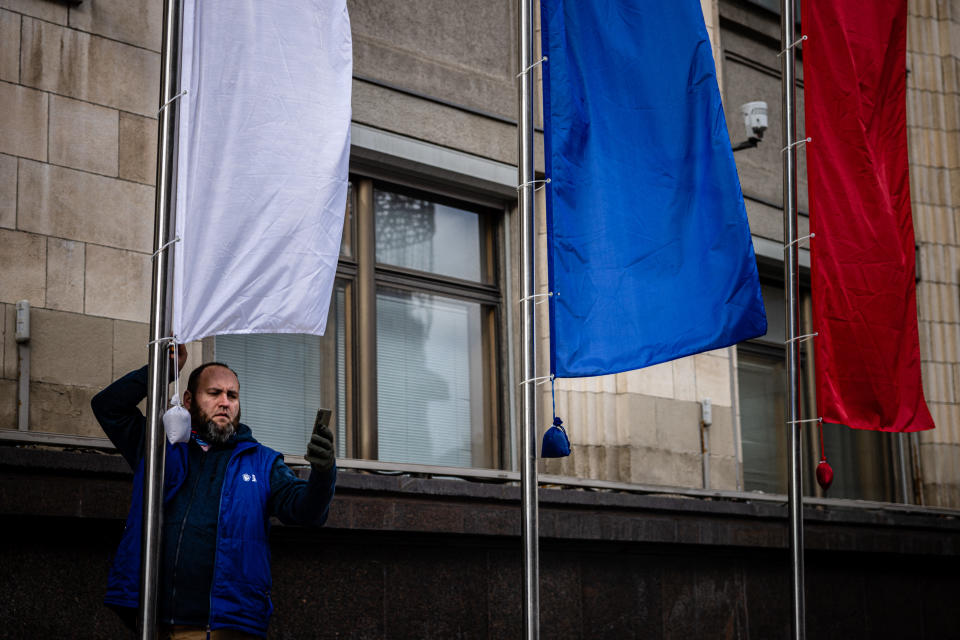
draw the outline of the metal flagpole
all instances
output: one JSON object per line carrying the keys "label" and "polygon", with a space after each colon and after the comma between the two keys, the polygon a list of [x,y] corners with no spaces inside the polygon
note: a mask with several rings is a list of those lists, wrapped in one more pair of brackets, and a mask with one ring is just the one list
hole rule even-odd
{"label": "metal flagpole", "polygon": [[799,394],[800,330],[798,261],[797,220],[797,151],[795,69],[796,60],[795,11],[795,0],[781,0],[781,42],[783,165],[784,245],[784,274],[786,293],[786,409],[787,420],[790,431],[790,444],[788,501],[792,576],[792,637],[796,640],[805,640],[804,567],[803,549],[801,420]]}
{"label": "metal flagpole", "polygon": [[157,587],[159,566],[165,448],[161,417],[166,407],[170,359],[166,356],[172,329],[168,287],[172,261],[168,259],[173,217],[172,211],[175,189],[174,171],[175,163],[178,81],[180,35],[181,0],[165,0],[159,122],[155,214],[153,275],[151,301],[147,428],[144,467],[143,522],[138,633],[142,640],[155,639],[157,622]]}
{"label": "metal flagpole", "polygon": [[535,238],[534,199],[533,86],[533,0],[519,0],[519,90],[519,167],[519,207],[521,219],[522,285],[522,368],[523,372],[522,397],[522,446],[521,489],[524,596],[525,600],[523,618],[525,638],[532,640],[539,638],[539,577],[537,467],[536,436],[535,329],[535,273],[534,260]]}

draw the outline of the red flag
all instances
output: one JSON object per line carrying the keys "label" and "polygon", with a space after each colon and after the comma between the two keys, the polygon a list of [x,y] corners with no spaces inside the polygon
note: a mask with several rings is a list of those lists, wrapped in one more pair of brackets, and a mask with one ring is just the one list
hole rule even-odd
{"label": "red flag", "polygon": [[803,47],[806,131],[812,139],[807,148],[811,229],[812,279],[817,405],[822,420],[858,428],[888,431],[918,431],[934,427],[922,390],[915,285],[915,249],[909,189],[905,90],[907,0],[805,0],[802,4],[802,25],[808,38]]}

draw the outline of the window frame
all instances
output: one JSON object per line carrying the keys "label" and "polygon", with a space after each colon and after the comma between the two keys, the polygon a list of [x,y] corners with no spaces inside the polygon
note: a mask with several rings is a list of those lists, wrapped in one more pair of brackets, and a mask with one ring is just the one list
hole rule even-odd
{"label": "window frame", "polygon": [[[509,441],[502,381],[507,379],[505,374],[504,271],[501,261],[506,204],[468,194],[459,198],[451,187],[442,188],[377,172],[351,173],[351,213],[345,221],[344,237],[350,237],[352,252],[348,255],[341,254],[338,264],[338,276],[349,280],[347,288],[348,343],[345,347],[353,367],[347,379],[347,406],[353,409],[347,420],[347,458],[378,461],[377,361],[376,308],[378,287],[384,287],[445,297],[479,304],[481,311],[481,341],[483,405],[482,444],[475,448],[473,468],[503,469],[510,459]],[[375,249],[376,238],[374,190],[378,188],[413,196],[475,212],[480,215],[482,283],[376,262]]]}

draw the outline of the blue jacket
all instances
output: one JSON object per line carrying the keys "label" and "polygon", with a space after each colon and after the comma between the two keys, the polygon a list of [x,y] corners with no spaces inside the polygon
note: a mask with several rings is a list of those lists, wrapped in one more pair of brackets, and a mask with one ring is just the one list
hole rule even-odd
{"label": "blue jacket", "polygon": [[[264,636],[273,607],[270,598],[271,579],[270,568],[268,501],[270,493],[269,479],[274,462],[281,454],[257,443],[240,441],[232,454],[222,488],[213,578],[209,609],[209,628],[214,629],[228,627]],[[136,608],[138,604],[141,556],[143,464],[142,458],[134,480],[133,498],[124,533],[110,572],[105,603],[114,606]],[[168,503],[180,488],[186,476],[186,443],[168,445],[165,472],[164,502]]]}
{"label": "blue jacket", "polygon": [[[208,503],[186,509],[187,515],[209,511],[211,524],[216,519],[215,544],[212,537],[209,549],[198,541],[198,536],[189,533],[176,542],[176,554],[172,553],[173,540],[165,540],[161,574],[170,582],[172,557],[177,557],[183,565],[212,567],[208,602],[188,603],[187,619],[162,620],[179,624],[205,623],[210,629],[233,628],[263,636],[273,609],[270,597],[269,515],[275,515],[288,524],[320,525],[325,521],[335,485],[336,470],[312,474],[309,483],[298,479],[283,462],[280,454],[256,442],[245,425],[239,425],[238,435],[223,454],[219,476],[211,481],[205,474],[203,479],[220,487],[206,493]],[[133,495],[125,529],[110,574],[105,602],[130,618],[138,605],[140,570],[144,465],[142,456],[144,417],[135,407],[146,392],[146,370],[142,369],[121,378],[94,398],[93,410],[110,439],[135,469]],[[193,483],[201,479],[191,465],[191,455],[195,462],[199,449],[195,442],[166,445],[164,511],[169,517],[172,503],[195,500],[189,491],[180,491],[193,470]],[[170,604],[174,595],[162,592],[161,603]],[[182,596],[179,605],[168,607],[182,612],[184,608]]]}

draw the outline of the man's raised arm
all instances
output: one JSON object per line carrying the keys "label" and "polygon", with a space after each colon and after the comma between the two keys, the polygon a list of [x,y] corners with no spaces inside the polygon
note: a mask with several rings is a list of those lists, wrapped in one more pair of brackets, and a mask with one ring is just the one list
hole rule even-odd
{"label": "man's raised arm", "polygon": [[337,473],[332,433],[325,424],[311,438],[306,457],[311,466],[311,474],[308,481],[299,480],[280,458],[274,465],[271,475],[271,490],[270,505],[271,513],[287,524],[295,524],[309,526],[321,526],[327,519],[330,504],[334,495]]}
{"label": "man's raised arm", "polygon": [[[147,365],[121,377],[96,395],[91,402],[93,413],[106,434],[131,467],[135,470],[142,454],[146,420],[137,406],[147,395]],[[185,345],[179,345],[178,350],[179,363],[181,368],[186,360],[187,354]]]}

